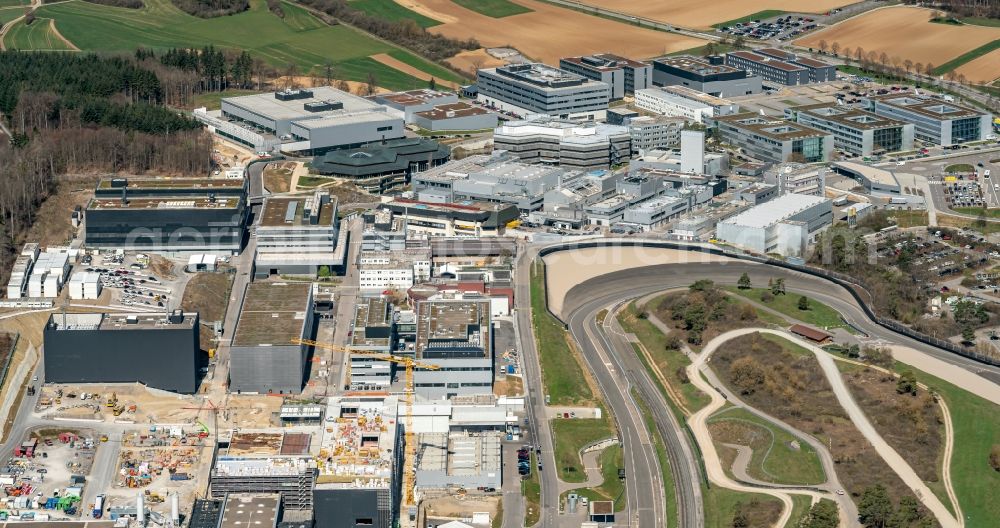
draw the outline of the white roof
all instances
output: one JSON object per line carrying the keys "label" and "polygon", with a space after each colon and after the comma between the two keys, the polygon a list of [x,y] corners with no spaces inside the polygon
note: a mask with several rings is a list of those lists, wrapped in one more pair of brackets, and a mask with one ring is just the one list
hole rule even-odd
{"label": "white roof", "polygon": [[809,208],[824,202],[830,202],[825,198],[817,196],[794,194],[786,194],[772,200],[753,207],[739,214],[724,220],[719,224],[725,224],[757,228],[765,228],[775,224]]}
{"label": "white roof", "polygon": [[886,185],[899,185],[892,171],[859,163],[843,161],[834,163],[834,165],[854,172],[874,183]]}

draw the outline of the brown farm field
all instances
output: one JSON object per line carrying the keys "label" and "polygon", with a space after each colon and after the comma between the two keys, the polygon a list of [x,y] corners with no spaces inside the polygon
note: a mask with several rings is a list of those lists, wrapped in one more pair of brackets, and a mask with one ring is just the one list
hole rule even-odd
{"label": "brown farm field", "polygon": [[[971,25],[960,26],[934,23],[929,21],[935,11],[929,9],[899,6],[873,10],[797,40],[794,44],[816,48],[823,39],[831,45],[836,41],[842,48],[847,47],[854,49],[860,46],[867,52],[886,53],[891,59],[897,57],[901,60],[909,59],[915,63],[940,65],[964,53],[1000,38],[1000,27],[975,26]],[[987,72],[974,76],[967,70],[962,70],[969,78],[988,76]],[[978,65],[986,68],[986,62]]]}
{"label": "brown farm field", "polygon": [[532,0],[510,0],[532,10],[532,12],[499,18],[492,18],[462,7],[450,0],[407,0],[406,5],[412,9],[419,3],[419,13],[447,22],[427,29],[432,32],[460,39],[475,38],[486,47],[514,47],[527,57],[555,65],[561,57],[601,52],[610,52],[637,59],[648,58],[704,45],[705,40],[645,29]]}
{"label": "brown farm field", "polygon": [[578,0],[582,3],[616,11],[627,13],[645,18],[691,28],[710,29],[713,24],[730,21],[767,10],[778,10],[799,13],[823,13],[831,9],[854,3],[850,0],[718,0],[711,2],[700,0]]}
{"label": "brown farm field", "polygon": [[968,80],[979,83],[989,83],[1000,78],[1000,50],[995,50],[989,53],[971,61],[961,66],[955,70],[956,74],[960,74],[965,75]]}

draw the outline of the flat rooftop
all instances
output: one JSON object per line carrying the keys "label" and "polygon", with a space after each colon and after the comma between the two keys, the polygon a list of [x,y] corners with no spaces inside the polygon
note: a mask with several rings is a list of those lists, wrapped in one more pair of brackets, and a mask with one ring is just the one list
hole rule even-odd
{"label": "flat rooftop", "polygon": [[568,141],[593,142],[608,142],[611,136],[625,136],[629,135],[628,128],[623,126],[589,122],[585,123],[570,121],[544,115],[523,120],[508,121],[495,129],[494,136],[526,137],[533,136],[551,136]]}
{"label": "flat rooftop", "polygon": [[726,106],[736,104],[728,99],[718,97],[681,85],[672,85],[668,86],[658,87],[661,91],[699,102],[711,106]]}
{"label": "flat rooftop", "polygon": [[503,66],[495,68],[480,70],[488,74],[491,73],[531,85],[544,91],[558,90],[563,88],[587,85],[603,85],[604,83],[593,81],[582,76],[540,63],[528,63]]}
{"label": "flat rooftop", "polygon": [[206,196],[205,198],[189,198],[185,199],[173,198],[129,198],[124,202],[119,198],[93,198],[86,209],[90,210],[148,210],[152,209],[161,210],[194,209],[237,209],[241,203],[240,199],[228,197],[220,197],[210,198]]}
{"label": "flat rooftop", "polygon": [[443,300],[418,302],[415,354],[418,359],[432,359],[459,357],[490,357],[491,327],[489,301]]}
{"label": "flat rooftop", "polygon": [[417,456],[418,464],[417,471],[443,471],[446,475],[460,477],[493,476],[501,471],[501,432],[496,431],[479,434],[472,434],[464,432],[442,433],[421,433],[418,438],[419,451]]}
{"label": "flat rooftop", "polygon": [[720,222],[721,223],[754,228],[767,228],[792,216],[818,204],[830,201],[825,198],[817,196],[794,194],[787,194],[750,208],[741,213]]}
{"label": "flat rooftop", "polygon": [[740,72],[745,71],[734,67],[722,64],[712,64],[702,58],[689,56],[680,56],[678,57],[666,57],[654,60],[657,62],[684,71],[701,76],[715,75],[719,74]]}
{"label": "flat rooftop", "polygon": [[822,119],[837,123],[850,128],[863,130],[902,126],[906,124],[902,121],[885,117],[854,107],[832,103],[819,103],[817,104],[807,105],[789,108],[788,111],[806,113]]}
{"label": "flat rooftop", "polygon": [[580,66],[595,71],[614,71],[625,67],[640,68],[647,66],[646,64],[641,62],[608,53],[603,53],[584,56],[567,57],[559,60]]}
{"label": "flat rooftop", "polygon": [[794,123],[786,120],[767,117],[750,112],[746,112],[725,116],[717,116],[713,118],[716,122],[720,122],[775,140],[782,141],[829,135],[828,133],[798,123]]}
{"label": "flat rooftop", "polygon": [[647,212],[652,213],[664,208],[685,200],[671,196],[659,196],[632,206],[632,210],[636,212]]}
{"label": "flat rooftop", "polygon": [[261,457],[220,455],[217,460],[213,472],[213,477],[239,478],[284,477],[300,476],[316,467],[316,462],[308,455],[295,457],[289,456]]}
{"label": "flat rooftop", "polygon": [[279,518],[280,504],[280,495],[255,495],[229,494],[225,502],[219,528],[267,528],[275,526]]}
{"label": "flat rooftop", "polygon": [[303,327],[309,311],[313,309],[310,302],[311,284],[306,283],[258,282],[248,284],[233,340],[233,346],[292,346],[291,340],[303,337]]}
{"label": "flat rooftop", "polygon": [[831,165],[857,174],[865,178],[874,183],[885,185],[899,185],[898,181],[893,172],[888,170],[860,163],[844,161],[839,161],[831,164]]}
{"label": "flat rooftop", "polygon": [[[269,197],[265,199],[260,221],[260,227],[304,227],[327,228],[334,226],[336,219],[336,197],[327,196],[330,201],[324,203],[322,198],[315,194],[311,196],[291,197]],[[310,215],[317,206],[320,208],[319,214],[314,216],[318,217],[318,222],[314,225],[310,220]]]}
{"label": "flat rooftop", "polygon": [[231,434],[231,440],[225,454],[229,456],[243,457],[250,456],[258,456],[267,457],[281,455],[308,455],[312,435],[305,433],[265,432],[235,431]]}
{"label": "flat rooftop", "polygon": [[[293,120],[305,118],[312,120],[318,117],[355,112],[378,110],[385,108],[367,99],[330,87],[315,87],[307,90],[312,92],[313,96],[286,100],[278,100],[273,92],[232,97],[222,99],[223,109],[227,104],[249,110],[273,120]],[[305,109],[305,104],[321,104],[328,102],[343,104],[342,108],[317,112],[312,112]]]}
{"label": "flat rooftop", "polygon": [[[389,347],[390,341],[388,330],[392,323],[390,305],[387,300],[381,297],[366,297],[358,300],[355,306],[354,326],[350,345],[358,347]],[[367,334],[366,328],[383,328],[387,337],[375,337]]]}
{"label": "flat rooftop", "polygon": [[382,397],[329,397],[323,437],[317,462],[319,469],[317,488],[343,487],[351,488],[391,487],[397,461],[401,454],[401,446],[398,441],[398,400],[396,396]]}
{"label": "flat rooftop", "polygon": [[462,102],[439,105],[430,110],[416,112],[415,115],[434,121],[489,114],[490,113],[487,109]]}
{"label": "flat rooftop", "polygon": [[194,325],[198,314],[194,312],[184,312],[181,321],[177,323],[168,322],[169,313],[159,312],[154,313],[59,313],[51,315],[48,324],[56,330],[100,330],[104,331],[123,330],[140,330],[172,328],[177,329],[191,329]]}
{"label": "flat rooftop", "polygon": [[427,104],[431,102],[435,99],[448,96],[449,94],[435,90],[425,89],[417,89],[408,91],[398,92],[378,95],[380,99],[391,101],[401,106],[413,106]]}
{"label": "flat rooftop", "polygon": [[886,94],[888,95],[870,97],[874,101],[912,112],[919,115],[937,120],[948,120],[981,116],[986,112],[977,110],[952,102],[932,98],[901,94]]}
{"label": "flat rooftop", "polygon": [[405,208],[409,215],[417,215],[420,211],[455,212],[480,213],[487,213],[510,207],[504,204],[496,204],[487,202],[473,201],[464,201],[457,203],[433,203],[404,199],[397,199],[386,203],[386,205],[393,206],[401,210]]}
{"label": "flat rooftop", "polygon": [[208,191],[215,189],[241,189],[245,184],[243,178],[173,178],[169,177],[157,178],[143,178],[130,177],[126,178],[105,178],[100,181],[97,188],[103,190],[121,188],[119,182],[123,180],[127,182],[126,189],[134,190],[154,189],[158,190],[181,189],[204,189]]}
{"label": "flat rooftop", "polygon": [[777,69],[790,72],[797,71],[805,71],[806,68],[771,57],[748,51],[732,51],[728,55],[738,57],[758,63],[768,65]]}

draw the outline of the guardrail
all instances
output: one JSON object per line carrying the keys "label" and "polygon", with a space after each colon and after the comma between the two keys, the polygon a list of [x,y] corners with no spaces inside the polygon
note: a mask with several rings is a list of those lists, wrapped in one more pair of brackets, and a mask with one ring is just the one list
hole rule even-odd
{"label": "guardrail", "polygon": [[[980,354],[946,340],[939,339],[917,331],[898,322],[878,315],[870,306],[870,296],[864,284],[852,277],[843,274],[809,266],[793,264],[768,257],[762,257],[714,248],[664,241],[635,239],[637,240],[593,240],[565,243],[547,246],[539,250],[538,257],[544,257],[553,253],[570,250],[612,246],[629,247],[649,247],[703,253],[759,263],[805,274],[831,282],[845,289],[854,299],[868,318],[874,323],[893,332],[945,351],[991,366],[1000,366],[1000,360]],[[546,302],[546,308],[557,320],[563,320],[549,309]],[[543,265],[543,278],[546,277],[547,267]],[[868,299],[861,295],[859,289],[867,295]]]}

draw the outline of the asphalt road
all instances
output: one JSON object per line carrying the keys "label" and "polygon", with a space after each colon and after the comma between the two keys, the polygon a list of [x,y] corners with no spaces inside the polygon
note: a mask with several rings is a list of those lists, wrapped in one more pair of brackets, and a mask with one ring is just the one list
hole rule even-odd
{"label": "asphalt road", "polygon": [[742,273],[746,272],[754,284],[766,284],[770,278],[784,278],[787,290],[805,294],[834,308],[850,323],[873,338],[912,348],[937,359],[973,372],[995,383],[1000,383],[1000,367],[988,366],[892,332],[869,320],[847,291],[839,286],[819,278],[792,271],[750,262],[721,262],[711,263],[657,265],[616,272],[586,281],[569,290],[563,305],[564,314],[571,314],[598,296],[625,300],[661,290],[686,286],[698,279],[707,279],[726,284],[735,284]]}

